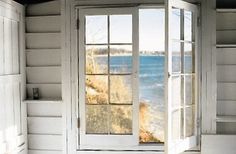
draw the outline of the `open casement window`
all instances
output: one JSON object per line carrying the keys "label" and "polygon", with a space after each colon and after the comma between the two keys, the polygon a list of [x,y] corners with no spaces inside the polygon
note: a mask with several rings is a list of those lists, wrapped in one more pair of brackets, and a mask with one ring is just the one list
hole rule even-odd
{"label": "open casement window", "polygon": [[[80,149],[104,149],[112,147],[128,147],[136,145],[139,143],[138,137],[138,95],[137,97],[138,89],[137,73],[138,61],[138,8],[89,8],[79,10],[80,27],[79,32],[79,83],[80,87],[79,98],[79,104],[81,121],[80,136]],[[124,58],[118,61],[116,59],[117,55]]]}
{"label": "open casement window", "polygon": [[[78,10],[78,15],[80,23],[79,32],[79,113],[80,120],[79,137],[79,149],[121,150],[161,150],[165,147],[165,153],[172,154],[176,154],[197,146],[197,130],[196,126],[198,114],[198,77],[197,72],[198,68],[196,64],[197,60],[197,18],[198,12],[196,6],[179,0],[166,0],[166,10],[154,7],[148,10],[140,9],[136,7],[110,8],[82,8]],[[142,79],[149,75],[149,78]],[[154,31],[155,28],[160,31]],[[164,31],[166,35],[164,39]]]}
{"label": "open casement window", "polygon": [[188,3],[181,0],[166,0],[166,70],[166,102],[166,118],[165,141],[165,153],[170,154],[177,154],[196,146],[197,144],[197,131],[196,127],[197,111],[197,104],[198,100],[197,95],[197,65],[195,64],[197,56],[197,15],[198,15],[196,6]]}

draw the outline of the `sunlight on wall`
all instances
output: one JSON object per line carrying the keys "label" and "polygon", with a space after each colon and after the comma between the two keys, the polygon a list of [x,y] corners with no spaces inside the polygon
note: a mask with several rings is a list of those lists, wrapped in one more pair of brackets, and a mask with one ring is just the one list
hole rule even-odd
{"label": "sunlight on wall", "polygon": [[21,138],[22,137],[18,136],[17,131],[17,126],[11,126],[3,130],[0,130],[0,154],[17,154],[19,152],[17,148],[21,143]]}

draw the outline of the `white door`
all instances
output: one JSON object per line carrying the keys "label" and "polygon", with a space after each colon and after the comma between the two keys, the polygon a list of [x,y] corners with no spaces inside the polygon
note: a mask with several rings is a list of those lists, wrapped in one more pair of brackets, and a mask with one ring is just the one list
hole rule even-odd
{"label": "white door", "polygon": [[166,69],[166,115],[165,143],[165,153],[170,154],[177,154],[196,146],[197,144],[197,127],[196,129],[197,107],[198,98],[197,91],[197,85],[198,85],[196,72],[197,68],[197,21],[198,11],[197,6],[180,0],[166,0]]}
{"label": "white door", "polygon": [[81,123],[80,134],[80,149],[104,149],[114,147],[129,147],[134,145],[138,145],[138,94],[137,74],[138,62],[138,12],[137,8],[89,8],[85,9],[80,9],[78,15],[80,20],[79,37],[79,103]]}

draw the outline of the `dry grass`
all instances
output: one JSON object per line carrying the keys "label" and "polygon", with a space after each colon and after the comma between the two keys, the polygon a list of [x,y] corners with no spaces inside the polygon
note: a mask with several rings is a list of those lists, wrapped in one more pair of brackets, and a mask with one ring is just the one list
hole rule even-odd
{"label": "dry grass", "polygon": [[[110,109],[103,107],[99,110],[94,111],[94,109],[87,110],[86,119],[87,117],[86,124],[87,129],[91,133],[104,133],[108,132],[118,134],[128,134],[132,133],[132,106],[122,106],[122,103],[124,104],[132,102],[132,92],[130,87],[122,76],[115,76],[110,79],[111,85],[110,103],[117,103],[121,105],[114,105],[110,107]],[[106,76],[101,77],[101,76],[88,75],[86,78],[86,98],[87,104],[109,104],[108,93],[108,77]],[[139,138],[141,143],[152,142],[160,142],[148,129],[150,118],[148,112],[148,107],[147,103],[143,102],[140,105],[140,134]],[[94,62],[91,58],[87,59],[86,72],[87,73],[91,74],[95,72],[101,72],[99,65]],[[108,123],[103,122],[109,119],[105,116],[110,116],[110,130],[108,130]],[[108,112],[110,110],[110,115],[107,114],[103,112]],[[98,113],[101,112],[101,114]]]}

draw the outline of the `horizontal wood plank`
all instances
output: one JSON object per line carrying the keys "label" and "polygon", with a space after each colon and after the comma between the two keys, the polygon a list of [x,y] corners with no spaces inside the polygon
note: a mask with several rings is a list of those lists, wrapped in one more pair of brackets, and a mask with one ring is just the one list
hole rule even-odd
{"label": "horizontal wood plank", "polygon": [[220,100],[236,100],[236,93],[235,95],[236,89],[236,83],[218,83],[217,86],[217,99]]}
{"label": "horizontal wood plank", "polygon": [[31,84],[37,83],[35,84],[43,83],[47,83],[51,84],[52,83],[56,83],[60,84],[61,82],[61,67],[27,67],[26,70],[27,79],[27,83],[33,83]]}
{"label": "horizontal wood plank", "polygon": [[44,150],[28,150],[28,154],[62,154],[62,151],[54,151],[50,150],[52,151]]}
{"label": "horizontal wood plank", "polygon": [[30,33],[33,32],[60,32],[61,30],[60,17],[59,15],[57,16],[40,16],[30,17],[26,17],[26,32]]}
{"label": "horizontal wood plank", "polygon": [[216,16],[216,24],[217,30],[227,30],[227,29],[229,30],[236,29],[236,14],[231,12],[224,12],[226,13],[220,12],[222,13],[217,13]]}
{"label": "horizontal wood plank", "polygon": [[201,154],[234,154],[236,150],[235,142],[236,138],[236,135],[202,135]]}
{"label": "horizontal wood plank", "polygon": [[62,116],[62,104],[60,103],[28,103],[27,106],[27,112],[28,116],[56,116],[54,117]]}
{"label": "horizontal wood plank", "polygon": [[216,40],[217,44],[235,44],[236,42],[236,36],[235,38],[236,34],[236,30],[229,30],[225,31],[216,31]]}
{"label": "horizontal wood plank", "polygon": [[236,77],[235,79],[236,73],[236,65],[217,65],[217,81],[220,82],[236,82]]}
{"label": "horizontal wood plank", "polygon": [[28,147],[31,151],[31,149],[44,150],[62,150],[62,146],[63,140],[61,139],[63,139],[61,135],[37,135],[29,134],[28,137]]}
{"label": "horizontal wood plank", "polygon": [[236,115],[236,101],[217,101],[217,114],[220,115]]}
{"label": "horizontal wood plank", "polygon": [[234,122],[217,122],[217,126],[216,131],[217,129],[217,134],[229,134],[227,135],[232,134],[230,135],[235,134],[236,134],[236,123]]}
{"label": "horizontal wood plank", "polygon": [[61,45],[61,38],[60,33],[27,33],[26,36],[26,48],[29,49],[60,49]]}
{"label": "horizontal wood plank", "polygon": [[28,132],[30,134],[47,134],[62,135],[62,118],[56,117],[29,117],[27,118]]}
{"label": "horizontal wood plank", "polygon": [[27,84],[27,98],[33,98],[33,88],[39,88],[39,98],[42,99],[61,99],[61,84]]}
{"label": "horizontal wood plank", "polygon": [[220,64],[236,64],[236,48],[219,48],[218,47],[216,56],[217,62],[218,66]]}
{"label": "horizontal wood plank", "polygon": [[236,120],[236,116],[227,116],[229,115],[225,116],[227,115],[221,116],[223,115],[219,115],[216,117],[216,121],[219,122],[226,122],[224,123],[230,122],[234,122],[235,124]]}
{"label": "horizontal wood plank", "polygon": [[38,4],[32,4],[27,6],[26,9],[26,15],[29,16],[46,15],[60,15],[60,1],[58,0],[53,0],[55,1],[46,2]]}
{"label": "horizontal wood plank", "polygon": [[61,50],[57,49],[36,49],[34,50],[27,50],[26,55],[26,65],[29,66],[60,66],[61,64]]}

